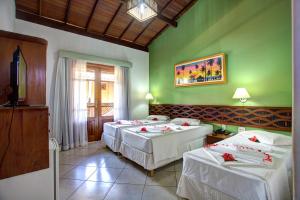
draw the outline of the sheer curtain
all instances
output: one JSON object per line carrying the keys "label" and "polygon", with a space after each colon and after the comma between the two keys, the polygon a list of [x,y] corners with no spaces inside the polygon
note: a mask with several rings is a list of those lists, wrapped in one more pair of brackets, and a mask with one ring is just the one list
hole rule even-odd
{"label": "sheer curtain", "polygon": [[128,81],[129,71],[128,67],[122,67],[116,66],[115,69],[115,77],[114,96],[114,120],[129,119],[128,104],[129,104],[128,97]]}
{"label": "sheer curtain", "polygon": [[86,70],[86,62],[81,60],[77,60],[69,58],[60,57],[58,61],[54,86],[54,92],[53,96],[51,100],[52,109],[52,121],[53,133],[55,137],[61,146],[63,150],[67,150],[76,147],[88,145],[87,144],[87,96],[86,81],[84,77]]}

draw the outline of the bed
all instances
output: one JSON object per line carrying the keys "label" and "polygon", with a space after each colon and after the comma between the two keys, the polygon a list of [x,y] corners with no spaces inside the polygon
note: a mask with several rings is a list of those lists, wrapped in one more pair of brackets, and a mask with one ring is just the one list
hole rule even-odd
{"label": "bed", "polygon": [[[177,193],[180,196],[191,200],[202,199],[208,200],[212,199],[217,200],[225,200],[240,199],[251,200],[255,199],[260,200],[287,200],[291,199],[292,183],[291,169],[292,161],[291,147],[292,142],[291,137],[281,135],[273,133],[261,131],[245,131],[225,140],[209,146],[188,152],[183,155],[183,168],[181,177],[178,184]],[[279,141],[285,141],[280,143]]]}
{"label": "bed", "polygon": [[153,126],[144,126],[122,129],[121,133],[122,137],[120,152],[123,156],[135,162],[151,172],[150,176],[153,175],[153,170],[172,162],[181,158],[184,152],[203,146],[206,135],[212,133],[213,129],[212,125],[204,124],[190,126],[184,125],[180,125],[172,123],[168,123],[170,124],[165,124]]}
{"label": "bed", "polygon": [[110,122],[104,123],[103,127],[102,140],[113,152],[119,152],[120,147],[121,143],[121,129],[126,128],[137,126],[146,125],[150,125],[168,123],[166,122],[170,119],[169,118],[168,116],[158,115],[151,115],[146,118],[147,119],[139,120],[119,120],[115,122]]}

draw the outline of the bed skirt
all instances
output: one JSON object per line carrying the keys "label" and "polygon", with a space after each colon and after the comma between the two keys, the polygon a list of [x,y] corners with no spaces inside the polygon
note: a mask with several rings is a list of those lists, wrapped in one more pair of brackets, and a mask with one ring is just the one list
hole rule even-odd
{"label": "bed skirt", "polygon": [[119,153],[119,144],[116,138],[113,137],[104,133],[102,135],[102,139],[104,142],[112,151],[117,153],[118,151]]}
{"label": "bed skirt", "polygon": [[191,200],[235,200],[235,198],[229,196],[209,186],[199,182],[199,181],[189,178],[189,177],[182,174],[177,188],[177,193],[180,197],[185,198]]}
{"label": "bed skirt", "polygon": [[122,141],[121,143],[120,150],[119,150],[122,155],[132,161],[133,161],[143,167],[147,170],[153,170],[168,164],[172,162],[180,159],[183,157],[183,153],[190,151],[196,148],[199,148],[203,146],[205,137],[195,140],[191,141],[185,144],[181,144],[178,148],[179,153],[178,156],[166,159],[163,160],[156,163],[154,163],[153,154],[151,153],[147,153],[131,146]]}

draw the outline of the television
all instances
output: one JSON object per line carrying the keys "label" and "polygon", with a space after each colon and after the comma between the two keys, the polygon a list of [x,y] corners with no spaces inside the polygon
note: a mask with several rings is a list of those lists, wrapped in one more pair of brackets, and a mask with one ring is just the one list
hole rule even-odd
{"label": "television", "polygon": [[24,102],[26,98],[26,93],[27,93],[26,89],[27,85],[27,65],[21,50],[19,46],[18,46],[16,50],[14,51],[13,56],[13,61],[11,62],[10,71],[10,82],[11,92],[8,98],[11,106],[23,105]]}

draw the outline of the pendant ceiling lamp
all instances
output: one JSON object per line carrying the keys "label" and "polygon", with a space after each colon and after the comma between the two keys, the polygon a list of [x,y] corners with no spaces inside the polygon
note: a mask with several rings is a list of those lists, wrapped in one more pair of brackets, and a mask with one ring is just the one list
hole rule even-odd
{"label": "pendant ceiling lamp", "polygon": [[156,16],[157,14],[158,9],[156,8],[158,7],[156,2],[153,0],[128,0],[127,3],[127,13],[129,14],[141,22],[145,21],[151,18]]}

